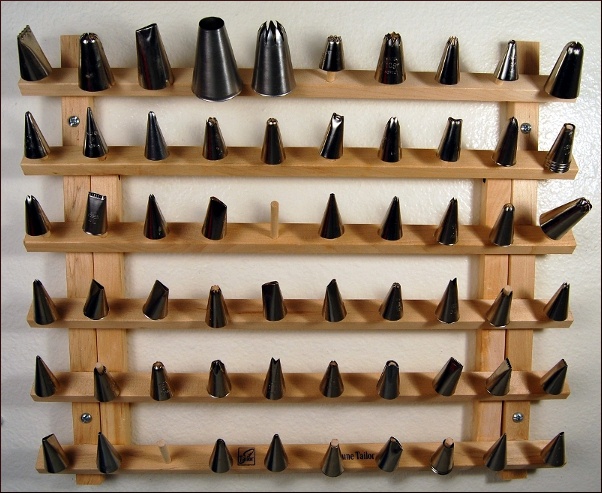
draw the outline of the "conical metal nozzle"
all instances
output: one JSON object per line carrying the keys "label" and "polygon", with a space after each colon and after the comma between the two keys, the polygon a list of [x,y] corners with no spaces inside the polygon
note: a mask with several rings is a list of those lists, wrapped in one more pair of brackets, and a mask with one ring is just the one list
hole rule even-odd
{"label": "conical metal nozzle", "polygon": [[507,439],[505,432],[488,450],[482,457],[486,467],[493,471],[500,471],[506,468],[507,462]]}
{"label": "conical metal nozzle", "polygon": [[104,474],[108,474],[116,472],[120,468],[122,459],[120,455],[114,447],[104,435],[100,431],[98,433],[96,464],[99,471]]}
{"label": "conical metal nozzle", "polygon": [[228,472],[231,468],[233,464],[233,458],[228,449],[224,440],[222,439],[218,439],[215,444],[210,457],[209,462],[209,466],[211,470],[215,473],[224,473]]}
{"label": "conical metal nozzle", "polygon": [[284,318],[287,313],[287,308],[286,308],[278,281],[272,281],[262,285],[262,292],[263,314],[265,319],[269,321],[278,321]]}
{"label": "conical metal nozzle", "polygon": [[344,226],[341,218],[336,200],[335,194],[331,192],[321,223],[319,233],[322,238],[333,239],[340,237],[344,234]]}
{"label": "conical metal nozzle", "polygon": [[96,400],[100,402],[110,402],[120,395],[120,389],[114,378],[109,373],[104,365],[98,363],[94,369],[94,395]]}
{"label": "conical metal nozzle", "polygon": [[231,383],[224,364],[219,360],[214,360],[211,364],[209,372],[207,391],[213,398],[223,398],[229,395],[231,391]]}
{"label": "conical metal nozzle", "polygon": [[273,118],[269,118],[266,123],[264,138],[261,154],[261,160],[266,164],[274,165],[281,164],[286,158],[285,152],[282,141],[277,119]]}
{"label": "conical metal nozzle", "polygon": [[263,385],[263,394],[266,399],[273,400],[279,400],[284,396],[285,390],[285,382],[281,366],[280,359],[276,360],[272,357],[270,363]]}
{"label": "conical metal nozzle", "polygon": [[584,54],[584,48],[579,42],[571,41],[565,45],[550,74],[544,86],[544,90],[549,94],[558,98],[565,99],[573,99],[579,96],[581,74]]}
{"label": "conical metal nozzle", "polygon": [[33,314],[35,323],[39,325],[47,325],[52,323],[59,318],[57,308],[40,281],[36,279],[33,283]]}
{"label": "conical metal nozzle", "polygon": [[321,469],[324,475],[331,477],[337,477],[344,473],[343,459],[338,440],[332,439],[322,461]]}
{"label": "conical metal nozzle", "polygon": [[69,461],[66,454],[55,435],[51,434],[42,439],[42,445],[45,471],[49,473],[59,473],[69,467]]}
{"label": "conical metal nozzle", "polygon": [[86,122],[85,136],[83,148],[83,155],[89,158],[100,158],[108,154],[109,150],[104,138],[99,129],[95,121],[92,110],[89,106],[87,109]]}
{"label": "conical metal nozzle", "polygon": [[506,327],[510,322],[510,316],[513,293],[509,286],[502,289],[486,313],[485,317],[490,324],[495,327]]}
{"label": "conical metal nozzle", "polygon": [[85,33],[80,36],[79,42],[80,50],[78,73],[78,84],[81,89],[85,91],[92,92],[102,91],[110,88],[116,83],[99,37],[94,33]]}
{"label": "conical metal nozzle", "polygon": [[213,285],[210,289],[206,311],[205,323],[212,328],[221,328],[227,325],[229,321],[229,313],[221,289],[218,285]]}
{"label": "conical metal nozzle", "polygon": [[546,445],[541,452],[541,457],[547,465],[554,467],[560,467],[566,464],[564,432],[561,432]]}
{"label": "conical metal nozzle", "polygon": [[152,320],[157,320],[164,319],[168,313],[168,303],[169,289],[158,280],[156,280],[147,298],[142,310],[146,317]]}
{"label": "conical metal nozzle", "polygon": [[107,205],[106,196],[89,191],[84,220],[82,227],[83,231],[88,234],[97,236],[101,236],[107,233],[108,228]]}
{"label": "conical metal nozzle", "polygon": [[27,195],[25,202],[25,212],[26,234],[30,236],[42,236],[47,234],[50,232],[51,228],[50,222],[38,201],[33,195]]}
{"label": "conical metal nozzle", "polygon": [[503,207],[490,233],[489,238],[491,242],[495,245],[504,247],[512,245],[514,232],[514,215],[515,209],[512,203],[506,203]]}
{"label": "conical metal nozzle", "polygon": [[569,123],[565,123],[546,156],[544,163],[545,168],[556,173],[563,173],[569,170],[572,159],[572,151],[575,129],[575,125]]}
{"label": "conical metal nozzle", "polygon": [[170,154],[161,130],[158,124],[156,116],[153,111],[149,111],[147,121],[147,128],[144,155],[147,160],[158,161],[166,159]]}
{"label": "conical metal nozzle", "polygon": [[439,321],[450,324],[458,321],[460,316],[459,311],[458,291],[457,284],[457,278],[449,281],[448,285],[435,311],[436,316]]}
{"label": "conical metal nozzle", "polygon": [[454,394],[464,366],[455,359],[456,358],[451,357],[435,377],[433,380],[433,389],[439,394],[443,396],[450,396]]}
{"label": "conical metal nozzle", "polygon": [[343,153],[344,121],[344,117],[333,112],[329,125],[325,134],[320,153],[321,156],[327,159],[338,159],[342,157]]}
{"label": "conical metal nozzle", "polygon": [[165,367],[161,361],[157,361],[152,365],[150,388],[150,395],[153,400],[160,401],[165,401],[170,399],[173,395],[173,394]]}
{"label": "conical metal nozzle", "polygon": [[518,80],[519,76],[517,57],[517,48],[516,41],[510,40],[508,43],[507,48],[505,53],[499,61],[494,73],[497,80],[504,81],[514,81]]}
{"label": "conical metal nozzle", "polygon": [[143,233],[146,238],[153,240],[158,240],[166,237],[169,232],[169,228],[157,203],[154,194],[150,194],[148,200],[144,226],[143,229]]}
{"label": "conical metal nozzle", "polygon": [[437,151],[437,155],[440,160],[448,162],[455,162],[459,159],[461,151],[461,145],[462,119],[456,119],[449,117]]}
{"label": "conical metal nozzle", "polygon": [[391,117],[388,122],[385,128],[378,152],[379,159],[385,162],[398,162],[402,156],[402,151],[400,131],[400,125],[398,119],[395,117]]}
{"label": "conical metal nozzle", "polygon": [[338,322],[344,319],[347,314],[346,310],[336,279],[332,279],[330,283],[327,286],[323,303],[322,312],[324,319],[330,322]]}
{"label": "conical metal nozzle", "polygon": [[486,380],[486,389],[489,394],[497,396],[503,396],[507,395],[510,389],[510,384],[512,369],[509,359],[507,357]]}
{"label": "conical metal nozzle", "polygon": [[406,77],[403,50],[403,45],[401,37],[398,33],[393,32],[385,35],[382,43],[378,62],[375,74],[375,80],[384,84],[399,84],[405,81]]}
{"label": "conical metal nozzle", "polygon": [[441,84],[448,85],[457,85],[460,79],[459,56],[459,42],[457,37],[453,36],[448,39],[434,79]]}
{"label": "conical metal nozzle", "polygon": [[517,119],[515,117],[511,117],[508,122],[506,128],[502,134],[492,157],[496,164],[506,167],[513,166],[516,164],[516,156],[518,144],[518,139],[519,127]]}
{"label": "conical metal nozzle", "polygon": [[100,320],[107,316],[109,312],[109,307],[104,287],[94,279],[92,279],[88,295],[83,310],[85,316],[93,320]]}
{"label": "conical metal nozzle", "polygon": [[549,301],[544,308],[544,312],[550,320],[559,321],[565,321],[568,317],[569,306],[570,284],[564,282]]}
{"label": "conical metal nozzle", "polygon": [[54,395],[59,386],[58,381],[41,357],[38,355],[36,358],[36,363],[34,385],[34,389],[36,396],[44,398]]}
{"label": "conical metal nozzle", "polygon": [[42,159],[48,156],[50,152],[49,146],[45,138],[41,132],[32,114],[28,110],[25,114],[24,139],[24,156],[28,159]]}
{"label": "conical metal nozzle", "polygon": [[329,72],[337,72],[345,69],[344,52],[342,38],[337,35],[331,35],[327,37],[326,45],[323,52],[319,66],[320,69]]}
{"label": "conical metal nozzle", "polygon": [[333,360],[329,364],[325,373],[320,383],[320,391],[325,397],[332,398],[340,397],[344,390],[344,385],[337,362]]}
{"label": "conical metal nozzle", "polygon": [[265,96],[283,96],[294,90],[296,84],[286,32],[284,28],[278,21],[274,22],[270,21],[262,24],[258,30],[256,46],[254,67],[251,84],[254,91]]}
{"label": "conical metal nozzle", "polygon": [[281,440],[278,434],[275,434],[270,444],[264,460],[264,464],[267,469],[272,472],[280,472],[285,470],[288,465],[288,457]]}
{"label": "conical metal nozzle", "polygon": [[447,475],[452,471],[454,464],[454,443],[453,439],[448,437],[442,443],[431,457],[430,464],[433,472],[440,475]]}
{"label": "conical metal nozzle", "polygon": [[26,81],[38,81],[44,79],[52,72],[52,68],[48,60],[33,33],[29,25],[25,25],[27,26],[21,31],[17,37],[17,44],[21,78]]}
{"label": "conical metal nozzle", "polygon": [[403,448],[401,444],[395,437],[391,436],[389,440],[384,445],[376,455],[375,459],[378,467],[385,472],[393,472],[398,467],[399,461],[403,451]]}
{"label": "conical metal nozzle", "polygon": [[568,370],[568,366],[565,360],[562,359],[541,378],[540,383],[542,388],[547,394],[554,395],[558,395],[562,392],[566,378],[566,375]]}
{"label": "conical metal nozzle", "polygon": [[585,198],[581,197],[547,212],[541,214],[539,218],[540,226],[545,235],[554,240],[560,239],[588,213],[592,208],[592,204]]}
{"label": "conical metal nozzle", "polygon": [[379,312],[384,320],[395,321],[400,320],[403,316],[403,304],[401,286],[399,283],[394,282],[391,287],[387,295],[379,308]]}
{"label": "conical metal nozzle", "polygon": [[399,200],[396,195],[392,200],[379,230],[379,234],[384,240],[395,241],[401,239],[403,235],[402,221]]}
{"label": "conical metal nozzle", "polygon": [[436,230],[434,235],[438,243],[451,246],[457,243],[458,239],[458,203],[456,198],[452,198],[441,221],[439,226]]}
{"label": "conical metal nozzle", "polygon": [[386,361],[386,363],[377,383],[377,392],[380,397],[387,400],[392,400],[398,397],[400,392],[400,384],[399,367],[398,363],[392,360]]}
{"label": "conical metal nozzle", "polygon": [[206,160],[219,160],[224,158],[228,154],[228,150],[223,138],[217,118],[209,117],[206,122],[202,155]]}
{"label": "conical metal nozzle", "polygon": [[164,88],[173,84],[174,78],[172,70],[157,24],[153,23],[145,27],[135,30],[136,39],[138,78],[139,84],[142,88],[149,90],[159,90]]}
{"label": "conical metal nozzle", "polygon": [[211,240],[219,240],[225,237],[227,230],[227,205],[215,197],[213,195],[210,199],[202,228],[202,232],[203,236]]}

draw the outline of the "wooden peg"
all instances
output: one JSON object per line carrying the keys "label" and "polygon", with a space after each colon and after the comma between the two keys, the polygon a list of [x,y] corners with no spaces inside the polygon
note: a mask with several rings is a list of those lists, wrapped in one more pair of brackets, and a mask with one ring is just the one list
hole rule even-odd
{"label": "wooden peg", "polygon": [[271,201],[271,236],[273,239],[277,239],[279,235],[279,203],[276,201]]}
{"label": "wooden peg", "polygon": [[169,451],[168,446],[165,440],[162,439],[157,442],[157,446],[158,446],[164,461],[167,464],[171,463],[171,457]]}
{"label": "wooden peg", "polygon": [[328,82],[332,82],[335,80],[336,76],[336,72],[326,71],[326,81]]}

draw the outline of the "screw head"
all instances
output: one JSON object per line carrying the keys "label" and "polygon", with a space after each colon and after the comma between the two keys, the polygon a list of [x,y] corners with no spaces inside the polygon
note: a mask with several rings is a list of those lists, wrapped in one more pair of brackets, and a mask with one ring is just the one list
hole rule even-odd
{"label": "screw head", "polygon": [[91,422],[92,421],[92,417],[91,414],[87,413],[82,413],[81,417],[80,415],[80,420],[84,423],[86,424]]}
{"label": "screw head", "polygon": [[517,412],[513,414],[512,418],[513,422],[518,423],[522,422],[524,420],[524,416],[522,413],[518,412]]}
{"label": "screw head", "polygon": [[78,117],[74,115],[68,118],[68,122],[69,126],[73,127],[77,127],[79,125],[80,121],[79,117]]}
{"label": "screw head", "polygon": [[527,134],[531,132],[532,128],[530,123],[523,123],[522,125],[521,123],[520,129],[523,134]]}

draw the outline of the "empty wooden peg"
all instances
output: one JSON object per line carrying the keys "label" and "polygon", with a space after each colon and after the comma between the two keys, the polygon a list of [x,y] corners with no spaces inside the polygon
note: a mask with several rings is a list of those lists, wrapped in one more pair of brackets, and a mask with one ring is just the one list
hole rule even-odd
{"label": "empty wooden peg", "polygon": [[157,442],[157,446],[158,446],[163,459],[166,464],[172,463],[171,462],[171,457],[169,451],[168,446],[165,440],[161,439]]}
{"label": "empty wooden peg", "polygon": [[279,235],[279,205],[278,201],[272,201],[271,204],[271,236],[273,239],[277,239]]}

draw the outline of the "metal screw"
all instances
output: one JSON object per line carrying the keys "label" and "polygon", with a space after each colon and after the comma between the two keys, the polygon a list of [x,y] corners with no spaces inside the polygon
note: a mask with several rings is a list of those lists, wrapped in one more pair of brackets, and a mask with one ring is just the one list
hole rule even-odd
{"label": "metal screw", "polygon": [[517,412],[513,414],[512,419],[515,423],[519,423],[523,421],[524,420],[524,416],[522,413],[518,412]]}
{"label": "metal screw", "polygon": [[69,126],[73,127],[77,127],[79,125],[80,121],[80,120],[77,116],[73,115],[68,118],[68,122]]}
{"label": "metal screw", "polygon": [[92,417],[91,414],[87,413],[82,413],[81,417],[80,415],[80,420],[84,423],[86,424],[91,422],[92,421]]}
{"label": "metal screw", "polygon": [[520,129],[523,134],[527,134],[531,132],[532,128],[530,123],[523,123],[522,125],[521,123]]}

